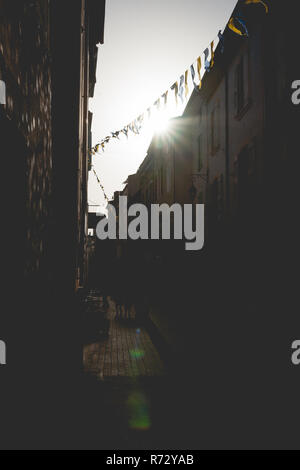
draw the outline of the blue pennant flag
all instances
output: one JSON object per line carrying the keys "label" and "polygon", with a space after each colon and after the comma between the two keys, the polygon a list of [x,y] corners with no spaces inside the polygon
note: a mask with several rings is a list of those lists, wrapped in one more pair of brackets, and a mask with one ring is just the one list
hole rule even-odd
{"label": "blue pennant flag", "polygon": [[183,74],[180,78],[180,79],[179,95],[183,104],[184,101],[184,97],[183,99],[184,93],[184,86],[183,86],[185,81],[185,77]]}
{"label": "blue pennant flag", "polygon": [[244,29],[245,33],[244,35],[248,37],[249,37],[249,34],[247,26],[245,21],[241,13],[240,12],[236,15],[235,19],[241,24]]}
{"label": "blue pennant flag", "polygon": [[221,29],[218,34],[219,41],[220,41],[221,48],[221,52],[223,55],[225,48],[225,44],[224,46],[225,41],[224,40],[224,36],[221,31]]}

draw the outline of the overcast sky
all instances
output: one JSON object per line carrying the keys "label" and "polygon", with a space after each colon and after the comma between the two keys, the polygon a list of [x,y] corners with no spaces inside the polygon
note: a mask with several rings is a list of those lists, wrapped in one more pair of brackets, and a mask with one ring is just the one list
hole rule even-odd
{"label": "overcast sky", "polygon": [[[93,124],[93,145],[112,132],[121,129],[142,113],[180,77],[217,35],[219,30],[224,28],[237,1],[230,0],[106,0],[105,44],[99,48],[97,82],[94,99],[90,101],[90,109],[94,113]],[[105,152],[93,158],[95,168],[110,198],[114,191],[123,189],[123,183],[129,174],[135,173],[146,155],[151,136],[147,131],[140,136],[131,136],[128,141],[124,135],[120,141],[115,140],[107,146]],[[91,172],[89,186],[89,202],[104,205],[104,198],[93,174]],[[183,109],[175,110],[170,102],[172,114],[180,114]]]}

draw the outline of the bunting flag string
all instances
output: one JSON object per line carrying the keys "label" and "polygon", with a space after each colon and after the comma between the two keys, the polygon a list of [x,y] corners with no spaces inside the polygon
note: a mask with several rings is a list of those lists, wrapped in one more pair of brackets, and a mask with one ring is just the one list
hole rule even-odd
{"label": "bunting flag string", "polygon": [[93,166],[92,168],[93,172],[102,191],[105,199],[109,204],[109,200],[107,196],[104,188]]}
{"label": "bunting flag string", "polygon": [[[220,30],[217,36],[196,60],[198,80],[196,78],[196,70],[193,63],[170,88],[171,91],[174,92],[175,103],[178,107],[178,95],[182,104],[188,99],[189,93],[189,74],[194,88],[199,92],[202,88],[202,83],[204,72],[209,73],[213,68],[215,64],[215,51],[216,41],[220,46],[220,51],[223,55],[225,48],[225,42],[224,33]],[[139,135],[144,124],[146,116],[149,121],[152,117],[152,110],[155,109],[158,113],[161,109],[161,104],[166,109],[169,97],[169,89],[165,93],[160,96],[146,111],[121,130],[112,133],[91,149],[91,156],[98,154],[100,149],[104,152],[106,145],[113,139],[120,139],[120,135],[124,134],[128,139],[130,130],[134,135]],[[239,10],[227,23],[227,27],[236,34],[242,37],[249,38],[249,33],[246,22]],[[256,4],[261,4],[265,9],[267,15],[269,12],[269,6],[264,0],[243,0],[245,5]],[[202,60],[202,54],[204,60]]]}

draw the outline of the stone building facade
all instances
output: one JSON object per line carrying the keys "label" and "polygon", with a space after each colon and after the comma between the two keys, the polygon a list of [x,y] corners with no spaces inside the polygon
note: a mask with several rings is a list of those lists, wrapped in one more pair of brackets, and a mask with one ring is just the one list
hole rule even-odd
{"label": "stone building facade", "polygon": [[[98,45],[104,42],[105,0],[76,0],[69,2],[58,0],[11,1],[0,0],[0,80],[5,83],[6,100],[0,107],[0,152],[3,165],[2,202],[4,207],[5,233],[4,252],[12,253],[5,267],[4,294],[11,302],[1,318],[2,337],[9,346],[9,357],[11,376],[10,385],[19,391],[16,408],[7,412],[13,424],[15,416],[21,424],[16,437],[27,436],[28,440],[33,437],[22,428],[28,420],[27,413],[34,401],[38,408],[49,393],[54,398],[43,419],[54,419],[55,414],[66,408],[67,394],[82,366],[81,345],[81,320],[78,308],[78,294],[86,286],[88,253],[87,192],[91,119],[88,109],[89,99],[95,91]],[[25,368],[18,355],[20,350],[24,351]],[[40,416],[32,416],[38,430]],[[15,431],[12,424],[8,429],[8,434]],[[25,276],[17,277],[21,270]],[[37,395],[31,393],[38,389]],[[58,392],[65,387],[65,392]]]}

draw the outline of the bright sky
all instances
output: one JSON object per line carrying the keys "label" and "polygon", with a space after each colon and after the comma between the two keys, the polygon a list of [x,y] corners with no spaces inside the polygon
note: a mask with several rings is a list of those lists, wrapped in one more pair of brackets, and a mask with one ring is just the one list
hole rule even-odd
{"label": "bright sky", "polygon": [[[219,30],[224,28],[237,2],[232,0],[106,0],[105,44],[100,46],[95,96],[90,103],[90,109],[94,113],[93,124],[93,146],[112,132],[119,130],[143,113],[151,105],[184,73],[217,35]],[[130,135],[128,141],[124,135],[118,140],[114,139],[106,147],[105,153],[100,152],[99,156],[93,157],[93,163],[109,198],[113,195],[113,192],[124,188],[123,184],[129,175],[135,173],[146,155],[152,134],[152,129],[148,128],[139,136]],[[91,171],[89,185],[89,203],[106,206],[103,195],[95,177]],[[169,116],[181,114],[183,110],[182,106],[175,110],[173,93],[169,92],[170,98]]]}

